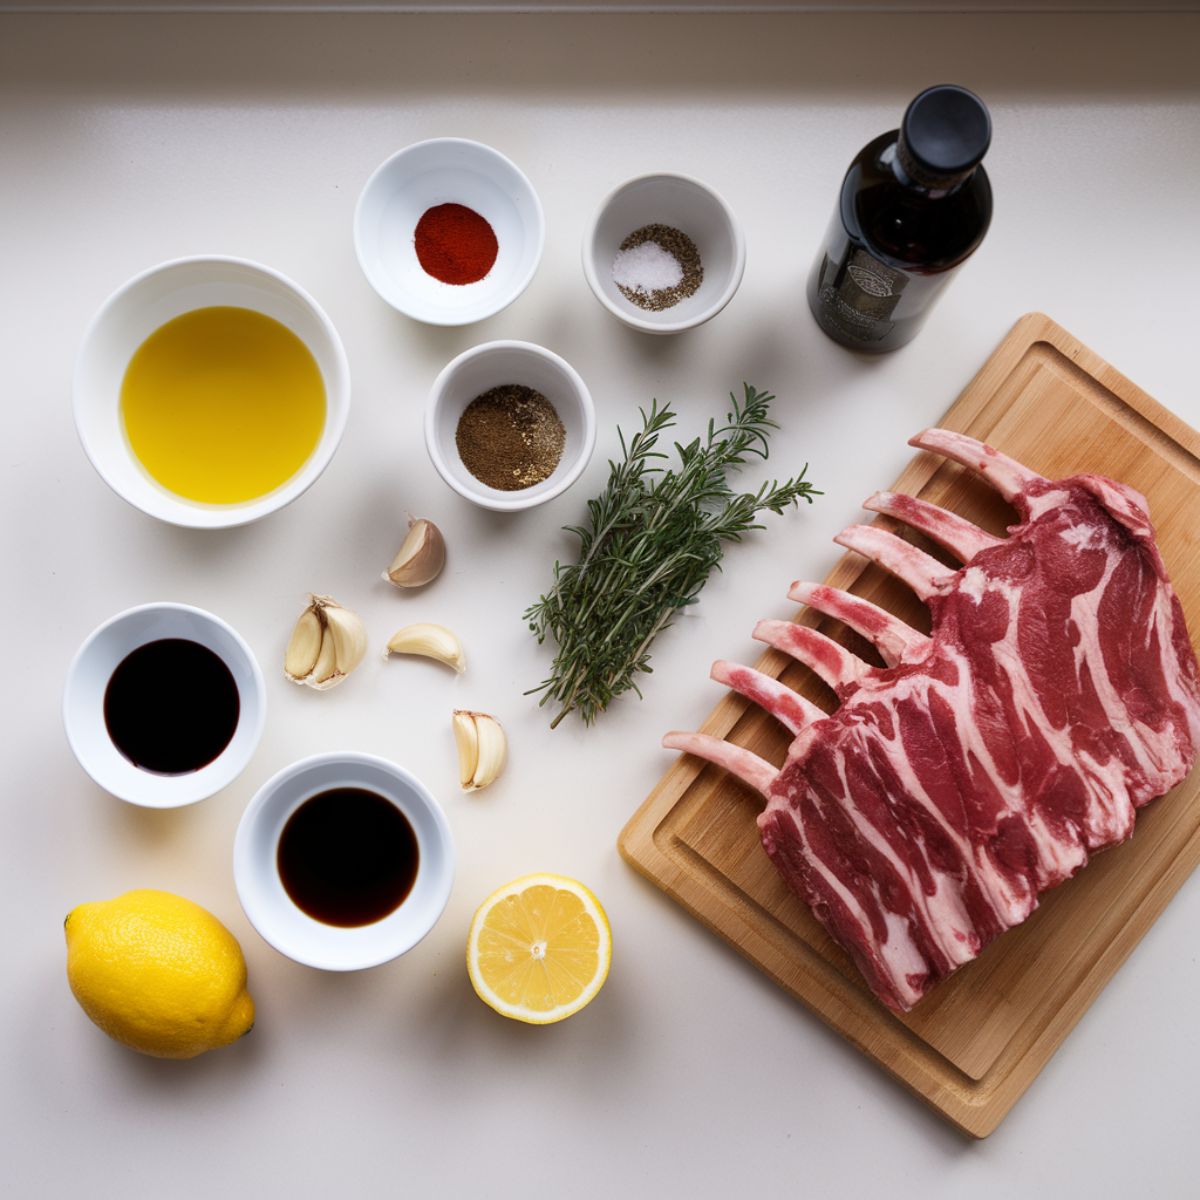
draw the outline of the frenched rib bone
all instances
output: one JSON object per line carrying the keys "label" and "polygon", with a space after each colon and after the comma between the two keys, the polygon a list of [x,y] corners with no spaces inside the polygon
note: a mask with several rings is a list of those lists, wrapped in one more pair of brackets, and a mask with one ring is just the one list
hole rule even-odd
{"label": "frenched rib bone", "polygon": [[717,763],[766,797],[758,823],[763,845],[785,879],[858,965],[868,985],[884,1003],[901,1012],[1036,907],[1039,892],[1063,882],[1087,863],[1090,854],[1131,836],[1137,809],[1172,788],[1191,770],[1200,738],[1200,688],[1195,657],[1178,601],[1165,573],[1143,497],[1127,486],[1090,474],[1052,482],[966,435],[933,428],[911,442],[974,470],[1015,507],[1021,520],[1001,539],[923,500],[880,492],[865,504],[929,536],[964,563],[955,571],[881,527],[854,525],[834,539],[899,577],[929,605],[933,628],[928,638],[867,601],[824,585],[793,583],[789,596],[859,632],[879,649],[887,667],[869,665],[814,629],[781,621],[759,621],[753,635],[805,663],[837,691],[839,707],[828,715],[757,670],[721,662],[712,677],[762,705],[795,734],[782,768],[709,735],[671,733],[663,744]]}
{"label": "frenched rib bone", "polygon": [[788,598],[838,620],[873,643],[889,667],[901,661],[915,661],[926,652],[930,643],[928,638],[883,609],[850,593],[824,585],[796,581],[790,586]]}
{"label": "frenched rib bone", "polygon": [[793,734],[826,715],[821,709],[776,679],[753,668],[720,660],[714,663],[710,673],[712,679],[749,699],[777,718]]}
{"label": "frenched rib bone", "polygon": [[777,771],[770,763],[748,750],[707,734],[692,732],[673,731],[663,736],[662,743],[664,747],[692,754],[722,767],[754,790],[769,798],[769,790],[777,776]]}
{"label": "frenched rib bone", "polygon": [[893,517],[924,534],[947,550],[962,562],[967,562],[981,551],[1000,544],[1002,539],[988,533],[955,514],[918,498],[890,492],[877,492],[862,504],[865,509]]}
{"label": "frenched rib bone", "polygon": [[911,588],[920,599],[927,601],[954,578],[955,572],[921,550],[893,534],[876,526],[850,525],[833,539],[837,544],[861,554],[895,576]]}
{"label": "frenched rib bone", "polygon": [[869,670],[869,665],[826,636],[810,628],[787,621],[763,620],[756,624],[752,635],[755,639],[783,651],[809,667],[834,689],[841,689],[856,683],[865,672]]}

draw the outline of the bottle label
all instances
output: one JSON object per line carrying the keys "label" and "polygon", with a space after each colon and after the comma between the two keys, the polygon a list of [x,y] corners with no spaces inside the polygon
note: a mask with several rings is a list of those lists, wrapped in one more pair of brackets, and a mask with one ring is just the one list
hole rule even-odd
{"label": "bottle label", "polygon": [[861,248],[852,247],[843,264],[831,260],[827,254],[823,256],[818,276],[816,317],[826,332],[843,339],[866,342],[883,340],[894,328],[893,314],[910,279],[908,275],[881,262]]}

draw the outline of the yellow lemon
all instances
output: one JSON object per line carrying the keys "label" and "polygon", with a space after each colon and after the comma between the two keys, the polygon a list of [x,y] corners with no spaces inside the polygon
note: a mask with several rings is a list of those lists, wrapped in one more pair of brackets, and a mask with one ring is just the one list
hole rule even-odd
{"label": "yellow lemon", "polygon": [[472,922],[467,945],[467,969],[476,992],[485,1003],[506,1017],[533,1024],[546,1024],[562,1020],[583,1008],[595,997],[606,979],[611,961],[611,931],[605,912],[592,892],[575,880],[552,874],[537,874],[520,878],[495,891],[479,908]]}
{"label": "yellow lemon", "polygon": [[108,901],[77,905],[66,917],[67,973],[71,990],[89,1018],[112,1038],[142,1053],[163,1058],[185,1059],[227,1044],[248,1033],[254,1023],[254,1004],[246,989],[247,969],[238,941],[212,914],[190,901],[165,891],[135,890]]}

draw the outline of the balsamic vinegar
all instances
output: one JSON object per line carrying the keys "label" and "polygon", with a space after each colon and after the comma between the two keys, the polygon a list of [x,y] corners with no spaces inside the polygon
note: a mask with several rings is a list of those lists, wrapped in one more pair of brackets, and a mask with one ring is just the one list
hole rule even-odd
{"label": "balsamic vinegar", "polygon": [[151,641],[135,649],[117,665],[106,687],[103,708],[105,724],[114,746],[137,767],[156,774],[177,775],[195,772],[212,763],[229,746],[238,725],[241,701],[233,674],[220,656],[205,646],[187,639],[170,638]]}
{"label": "balsamic vinegar", "polygon": [[405,815],[386,797],[367,789],[334,788],[306,799],[287,821],[278,842],[277,867],[286,892],[299,909],[320,922],[341,927],[355,927],[375,923],[396,910],[410,894],[419,869],[419,848],[415,832]]}
{"label": "balsamic vinegar", "polygon": [[992,216],[992,191],[981,161],[991,141],[991,119],[982,101],[964,88],[942,84],[919,94],[906,109],[901,128],[874,138],[853,160],[843,180],[838,205],[808,282],[808,303],[822,331],[842,345],[862,352],[883,353],[904,345],[917,334],[933,303],[954,272],[980,245]]}

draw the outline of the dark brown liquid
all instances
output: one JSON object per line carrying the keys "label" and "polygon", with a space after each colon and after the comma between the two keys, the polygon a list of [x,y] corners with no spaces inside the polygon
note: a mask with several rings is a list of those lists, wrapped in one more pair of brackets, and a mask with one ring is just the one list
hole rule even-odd
{"label": "dark brown liquid", "polygon": [[946,189],[931,188],[905,174],[898,157],[897,133],[893,131],[870,142],[851,164],[843,182],[839,204],[807,285],[809,304],[823,332],[849,348],[872,353],[888,352],[910,341],[920,329],[934,301],[955,270],[980,245],[992,215],[992,193],[986,172],[981,165]]}
{"label": "dark brown liquid", "polygon": [[305,801],[287,820],[278,843],[277,864],[282,883],[292,901],[310,917],[330,925],[349,927],[371,924],[389,915],[408,897],[418,873],[419,849],[415,833],[405,815],[386,797],[365,789],[339,788],[320,793]]}
{"label": "dark brown liquid", "polygon": [[140,769],[164,775],[178,775],[197,771],[213,762],[230,744],[239,722],[240,700],[237,685],[227,665],[216,653],[195,641],[174,638],[152,641],[134,650],[118,665],[107,684],[104,700],[104,718],[110,738],[119,751]]}

